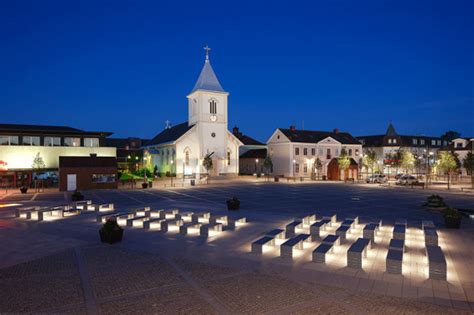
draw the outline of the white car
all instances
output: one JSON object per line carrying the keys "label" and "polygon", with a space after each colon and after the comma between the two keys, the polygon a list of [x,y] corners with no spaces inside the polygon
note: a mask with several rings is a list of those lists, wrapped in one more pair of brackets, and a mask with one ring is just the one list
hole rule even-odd
{"label": "white car", "polygon": [[418,180],[415,176],[406,174],[406,175],[401,176],[396,182],[396,184],[401,185],[407,185],[418,184]]}
{"label": "white car", "polygon": [[374,174],[370,176],[366,179],[367,184],[368,183],[386,183],[388,179],[386,178],[388,177],[382,174]]}

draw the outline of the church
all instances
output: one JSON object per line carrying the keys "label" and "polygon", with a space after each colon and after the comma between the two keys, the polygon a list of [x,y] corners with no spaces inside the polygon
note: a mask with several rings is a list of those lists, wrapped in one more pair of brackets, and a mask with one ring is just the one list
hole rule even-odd
{"label": "church", "polygon": [[232,176],[237,176],[239,172],[239,147],[243,143],[228,130],[228,99],[229,93],[223,89],[211,65],[209,58],[210,47],[205,46],[206,54],[204,65],[194,87],[187,97],[188,101],[188,121],[174,126],[168,126],[144,146],[144,161],[151,169],[156,167],[159,174],[175,174],[179,178],[194,178],[199,179],[208,172],[203,165],[203,161],[206,156],[211,156],[213,167],[209,172],[209,176],[217,176],[221,175]]}

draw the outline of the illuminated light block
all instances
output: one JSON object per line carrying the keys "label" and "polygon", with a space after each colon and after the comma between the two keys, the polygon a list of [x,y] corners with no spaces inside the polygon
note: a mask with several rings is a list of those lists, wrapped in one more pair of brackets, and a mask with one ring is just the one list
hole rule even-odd
{"label": "illuminated light block", "polygon": [[254,253],[262,254],[263,252],[263,248],[265,245],[274,246],[275,244],[275,238],[270,236],[265,236],[256,241],[251,244],[251,252]]}
{"label": "illuminated light block", "polygon": [[283,243],[280,247],[280,255],[281,257],[292,258],[293,256],[293,249],[303,249],[303,242],[310,240],[310,235],[308,234],[300,234]]}
{"label": "illuminated light block", "polygon": [[275,229],[270,231],[266,233],[265,232],[265,236],[268,236],[277,239],[285,239],[285,230],[281,229]]}
{"label": "illuminated light block", "polygon": [[335,246],[331,243],[321,243],[312,253],[312,261],[316,263],[326,263],[326,255],[329,253],[333,252],[333,247]]}
{"label": "illuminated light block", "polygon": [[179,227],[179,232],[181,235],[185,235],[189,234],[191,229],[200,229],[200,228],[202,224],[201,223],[197,223],[192,222],[184,224],[180,226]]}
{"label": "illuminated light block", "polygon": [[404,253],[403,250],[395,249],[389,249],[386,259],[386,272],[392,274],[402,274],[403,270],[403,257]]}
{"label": "illuminated light block", "polygon": [[324,219],[322,220],[312,224],[310,227],[310,232],[313,242],[321,236],[321,231],[325,231],[326,227],[330,222],[330,220],[326,219]]}
{"label": "illuminated light block", "polygon": [[[219,232],[222,232],[223,228],[223,225],[220,223],[216,223],[212,224],[206,224],[201,226],[200,229],[200,235],[206,237],[212,235],[210,234],[215,234]],[[215,233],[212,233],[213,232]]]}

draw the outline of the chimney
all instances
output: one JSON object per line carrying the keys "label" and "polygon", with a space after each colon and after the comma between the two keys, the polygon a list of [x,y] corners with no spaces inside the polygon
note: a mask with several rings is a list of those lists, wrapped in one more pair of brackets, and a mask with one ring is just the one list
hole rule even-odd
{"label": "chimney", "polygon": [[290,128],[289,128],[291,132],[295,132],[296,131],[296,127],[294,125],[290,125]]}
{"label": "chimney", "polygon": [[238,135],[239,133],[239,129],[236,125],[233,129],[233,133],[234,135]]}
{"label": "chimney", "polygon": [[338,134],[339,133],[339,129],[337,128],[336,127],[333,131],[333,133]]}

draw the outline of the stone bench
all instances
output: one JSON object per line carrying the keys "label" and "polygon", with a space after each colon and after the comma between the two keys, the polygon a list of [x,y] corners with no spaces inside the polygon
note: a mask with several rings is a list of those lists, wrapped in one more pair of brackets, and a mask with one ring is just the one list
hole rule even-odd
{"label": "stone bench", "polygon": [[[152,218],[151,216],[150,219],[146,221],[143,222],[143,228],[146,229],[157,229],[161,230],[162,226],[162,222],[163,222],[167,221],[158,217]],[[167,229],[167,224],[166,227]]]}
{"label": "stone bench", "polygon": [[442,250],[439,246],[426,246],[426,254],[428,258],[429,272],[429,278],[436,280],[447,280],[447,269],[446,260],[444,254]]}
{"label": "stone bench", "polygon": [[303,249],[303,242],[311,240],[310,239],[310,235],[308,234],[298,234],[298,235],[292,238],[291,238],[282,244],[281,243],[280,250],[280,256],[283,257],[292,258],[293,256],[293,249]]}
{"label": "stone bench", "polygon": [[435,226],[433,222],[434,221],[424,220],[422,222],[422,228],[424,231],[425,227],[431,228],[435,228]]}
{"label": "stone bench", "polygon": [[425,246],[438,246],[438,235],[436,229],[433,227],[425,227],[423,231],[424,232]]}
{"label": "stone bench", "polygon": [[281,239],[285,239],[285,230],[281,229],[275,229],[270,231],[266,233],[265,232],[265,236],[274,237],[272,238]]}
{"label": "stone bench", "polygon": [[200,228],[200,235],[206,237],[208,237],[211,231],[212,232],[222,232],[223,230],[223,224],[221,223],[208,223],[210,224],[201,225]]}
{"label": "stone bench", "polygon": [[371,241],[371,245],[375,243],[375,238],[376,234],[379,229],[379,224],[375,223],[370,223],[366,225],[363,230],[363,238],[372,240]]}
{"label": "stone bench", "polygon": [[329,224],[330,226],[335,223],[337,222],[337,215],[335,214],[331,215],[324,216],[323,215],[322,220],[329,220]]}
{"label": "stone bench", "polygon": [[345,218],[347,219],[345,220],[350,220],[354,221],[354,225],[358,225],[360,221],[359,220],[359,216],[350,216]]}
{"label": "stone bench", "polygon": [[300,221],[294,221],[286,225],[285,229],[286,231],[286,237],[291,237],[295,236],[297,227],[298,228],[302,228],[303,226],[302,222]]}
{"label": "stone bench", "polygon": [[402,239],[391,239],[389,245],[389,250],[398,250],[404,252],[405,252],[405,241]]}
{"label": "stone bench", "polygon": [[211,215],[210,212],[204,212],[200,213],[194,213],[191,217],[191,221],[196,223],[203,222],[209,222],[209,219]]}
{"label": "stone bench", "polygon": [[338,235],[342,241],[344,241],[346,240],[346,236],[347,234],[350,230],[350,226],[343,226],[341,225],[340,227],[336,229],[336,235]]}
{"label": "stone bench", "polygon": [[131,227],[137,226],[142,227],[143,227],[144,222],[149,220],[150,218],[149,216],[143,215],[141,216],[135,216],[132,218],[126,220],[126,226]]}
{"label": "stone bench", "polygon": [[42,208],[39,206],[34,206],[32,207],[17,207],[15,210],[15,217],[29,219],[27,213],[28,213],[33,210],[38,210]]}
{"label": "stone bench", "polygon": [[132,211],[135,215],[140,216],[150,216],[151,207],[144,207],[142,208],[133,209]]}
{"label": "stone bench", "polygon": [[[395,249],[391,248],[393,249],[389,249],[386,259],[386,272],[392,274],[402,274],[402,270],[403,260],[404,251],[403,250]],[[401,241],[399,240],[392,240],[395,241]]]}
{"label": "stone bench", "polygon": [[179,229],[181,235],[185,235],[189,234],[189,230],[192,229],[197,229],[199,233],[201,225],[201,223],[189,222],[190,223],[186,223],[180,226]]}
{"label": "stone bench", "polygon": [[312,222],[316,221],[316,216],[315,214],[311,214],[302,217],[296,218],[295,221],[300,221],[305,225],[309,226],[311,223]]}
{"label": "stone bench", "polygon": [[209,217],[209,222],[210,224],[221,223],[224,225],[228,225],[228,216],[226,215],[213,215]]}
{"label": "stone bench", "polygon": [[369,239],[359,238],[357,241],[352,244],[348,250],[347,255],[347,266],[351,268],[360,269],[362,268],[362,264],[363,258],[367,257],[367,252],[370,247],[371,242]]}
{"label": "stone bench", "polygon": [[317,240],[321,235],[321,231],[325,231],[326,225],[330,224],[330,220],[326,219],[323,219],[323,220],[313,223],[310,227],[310,233],[313,241]]}
{"label": "stone bench", "polygon": [[275,238],[274,238],[270,236],[265,236],[255,241],[251,244],[251,252],[254,253],[259,253],[259,254],[263,253],[263,246],[267,245],[272,246],[276,245],[275,244]]}
{"label": "stone bench", "polygon": [[312,261],[316,263],[325,263],[326,261],[326,255],[329,253],[333,252],[333,247],[335,246],[331,243],[321,243],[312,253]]}
{"label": "stone bench", "polygon": [[113,203],[109,203],[107,204],[98,204],[94,205],[94,211],[97,212],[101,212],[114,211],[114,205]]}
{"label": "stone bench", "polygon": [[246,223],[247,221],[246,217],[235,217],[233,218],[228,218],[228,227],[232,229],[232,228],[236,228],[236,226],[241,225]]}
{"label": "stone bench", "polygon": [[327,235],[322,241],[321,243],[324,244],[331,244],[335,246],[341,245],[340,244],[340,236],[336,235]]}
{"label": "stone bench", "polygon": [[405,239],[406,229],[406,225],[400,224],[395,224],[394,228],[393,229],[393,239],[398,239],[403,240]]}

